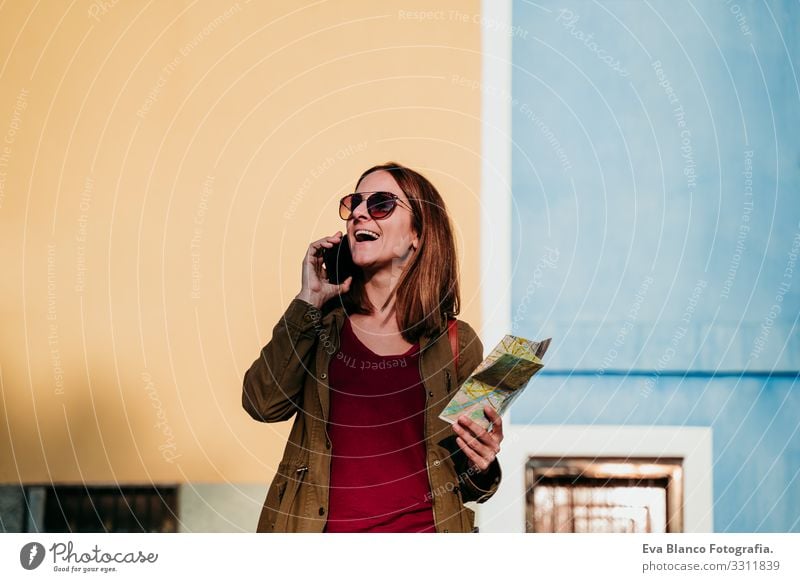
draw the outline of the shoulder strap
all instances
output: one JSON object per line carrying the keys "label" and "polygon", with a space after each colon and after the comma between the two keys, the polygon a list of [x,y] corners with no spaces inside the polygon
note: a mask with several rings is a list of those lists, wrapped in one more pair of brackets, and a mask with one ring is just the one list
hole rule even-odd
{"label": "shoulder strap", "polygon": [[457,319],[448,319],[448,331],[451,348],[454,357],[454,361],[456,372],[456,377],[458,374],[458,366],[459,354],[457,332]]}

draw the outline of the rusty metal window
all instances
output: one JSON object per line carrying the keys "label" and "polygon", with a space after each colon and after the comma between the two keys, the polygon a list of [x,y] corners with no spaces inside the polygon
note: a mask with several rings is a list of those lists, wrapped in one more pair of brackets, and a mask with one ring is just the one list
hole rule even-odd
{"label": "rusty metal window", "polygon": [[682,531],[683,475],[680,459],[556,458],[530,458],[526,466],[526,531],[536,533],[585,533],[596,532],[619,533],[666,533]]}
{"label": "rusty metal window", "polygon": [[44,486],[43,515],[37,520],[41,525],[37,529],[44,532],[84,533],[97,532],[142,533],[164,533],[177,531],[177,486],[98,487],[80,486]]}

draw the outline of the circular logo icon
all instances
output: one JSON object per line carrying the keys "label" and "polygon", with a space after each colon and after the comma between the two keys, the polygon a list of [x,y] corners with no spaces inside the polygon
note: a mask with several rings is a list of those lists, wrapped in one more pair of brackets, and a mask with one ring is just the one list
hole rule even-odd
{"label": "circular logo icon", "polygon": [[35,542],[31,542],[24,545],[20,552],[20,562],[23,568],[27,570],[32,570],[38,567],[43,561],[45,557],[45,549],[42,544]]}

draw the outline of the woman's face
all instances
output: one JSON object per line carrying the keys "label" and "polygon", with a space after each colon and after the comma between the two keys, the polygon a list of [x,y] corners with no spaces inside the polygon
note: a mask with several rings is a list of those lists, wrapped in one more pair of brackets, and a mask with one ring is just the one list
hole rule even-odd
{"label": "woman's face", "polygon": [[[418,246],[418,235],[412,227],[412,216],[408,199],[389,172],[380,170],[368,174],[359,184],[356,192],[363,193],[379,191],[391,192],[397,195],[401,201],[387,218],[379,220],[372,219],[367,210],[366,200],[353,210],[351,217],[347,220],[347,234],[354,263],[370,274],[385,268],[393,270],[403,268]],[[362,229],[369,230],[379,235],[376,240],[366,239],[358,242],[355,234]]]}

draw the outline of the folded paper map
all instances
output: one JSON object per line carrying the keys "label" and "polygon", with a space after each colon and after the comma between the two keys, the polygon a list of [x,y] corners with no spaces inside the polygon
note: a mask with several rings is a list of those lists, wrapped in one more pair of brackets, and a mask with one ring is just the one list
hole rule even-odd
{"label": "folded paper map", "polygon": [[485,404],[490,404],[501,416],[522,392],[529,381],[543,366],[541,359],[546,352],[552,338],[536,342],[507,334],[483,362],[476,367],[438,417],[452,424],[463,414],[487,429],[490,424],[483,409]]}

